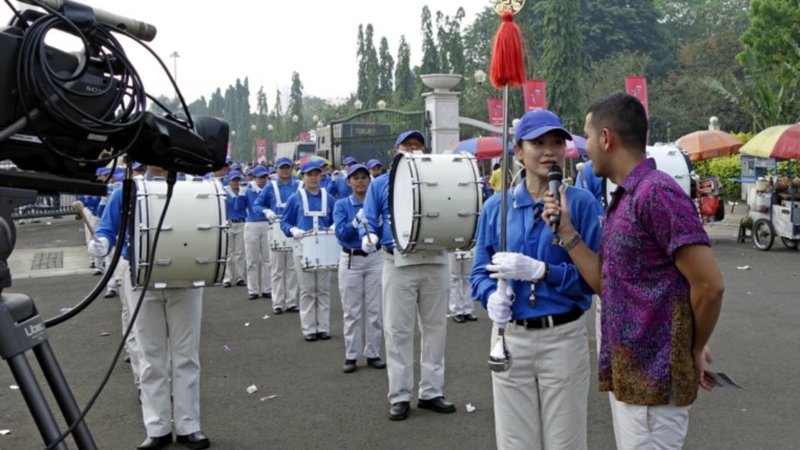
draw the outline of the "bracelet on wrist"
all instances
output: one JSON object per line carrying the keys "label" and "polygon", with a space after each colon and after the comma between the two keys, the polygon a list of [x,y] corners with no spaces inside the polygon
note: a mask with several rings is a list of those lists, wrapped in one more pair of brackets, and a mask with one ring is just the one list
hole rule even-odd
{"label": "bracelet on wrist", "polygon": [[564,240],[560,240],[558,245],[568,252],[572,250],[581,240],[579,233],[575,232],[575,234],[571,237],[565,241]]}

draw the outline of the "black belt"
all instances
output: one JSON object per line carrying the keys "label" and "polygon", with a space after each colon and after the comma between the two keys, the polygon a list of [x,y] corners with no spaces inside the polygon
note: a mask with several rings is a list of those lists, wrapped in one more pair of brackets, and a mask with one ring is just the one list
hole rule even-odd
{"label": "black belt", "polygon": [[575,321],[583,315],[584,311],[579,308],[575,308],[566,313],[549,316],[525,319],[512,320],[511,322],[519,326],[523,326],[527,329],[541,329],[554,327]]}
{"label": "black belt", "polygon": [[[359,248],[347,248],[343,247],[342,250],[346,253],[350,255],[362,256],[365,257],[370,255],[366,252]],[[380,249],[382,245],[378,244],[377,245],[376,249]]]}
{"label": "black belt", "polygon": [[230,219],[230,222],[233,223],[241,223],[245,222],[246,219]]}

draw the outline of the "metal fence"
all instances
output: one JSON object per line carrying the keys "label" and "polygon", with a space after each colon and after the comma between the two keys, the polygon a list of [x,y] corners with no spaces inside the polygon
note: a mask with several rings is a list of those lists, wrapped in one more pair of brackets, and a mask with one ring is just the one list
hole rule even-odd
{"label": "metal fence", "polygon": [[48,217],[58,217],[72,214],[76,214],[71,204],[77,199],[75,195],[62,194],[60,195],[39,195],[34,203],[15,208],[11,215],[12,220],[30,219]]}

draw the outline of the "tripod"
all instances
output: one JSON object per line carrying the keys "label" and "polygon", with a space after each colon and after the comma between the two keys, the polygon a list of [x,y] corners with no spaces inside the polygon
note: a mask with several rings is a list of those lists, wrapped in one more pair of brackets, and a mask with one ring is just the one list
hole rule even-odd
{"label": "tripod", "polygon": [[[52,445],[60,438],[61,432],[25,354],[28,350],[32,350],[53,393],[59,407],[68,424],[73,424],[79,420],[81,412],[78,406],[49,344],[47,330],[31,297],[25,294],[11,293],[3,293],[2,289],[11,285],[11,276],[7,264],[7,260],[13,250],[15,239],[14,225],[10,218],[13,207],[34,202],[36,194],[35,190],[0,187],[0,356],[6,360],[21,391],[38,429],[46,445]],[[80,449],[97,449],[86,423],[81,420],[75,427],[72,435]],[[66,443],[62,441],[52,448],[61,450],[67,449]]]}

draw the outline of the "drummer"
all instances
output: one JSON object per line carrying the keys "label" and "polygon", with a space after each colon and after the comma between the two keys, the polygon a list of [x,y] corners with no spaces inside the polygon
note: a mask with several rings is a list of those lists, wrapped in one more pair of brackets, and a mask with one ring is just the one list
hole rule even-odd
{"label": "drummer", "polygon": [[359,163],[353,156],[347,156],[342,161],[340,174],[335,178],[331,179],[329,186],[329,192],[336,200],[346,198],[352,194],[352,191],[349,183],[349,179],[348,175],[350,166]]}
{"label": "drummer", "polygon": [[[301,166],[302,181],[305,185],[288,199],[281,222],[281,228],[286,236],[298,239],[309,233],[328,230],[333,227],[333,216],[334,198],[328,194],[326,189],[319,186],[322,171],[323,161],[310,160]],[[330,339],[330,271],[302,271],[302,254],[295,253],[294,261],[300,292],[300,315],[302,332],[307,342]]]}
{"label": "drummer", "polygon": [[[380,357],[380,348],[382,344],[382,303],[381,282],[383,256],[381,251],[369,254],[362,250],[359,229],[366,226],[363,211],[364,198],[370,183],[370,175],[368,169],[360,164],[350,165],[347,174],[347,181],[353,193],[347,197],[337,201],[334,208],[334,218],[337,240],[342,247],[338,275],[338,281],[343,312],[343,332],[345,343],[345,362],[343,368],[344,373],[355,372],[358,357],[363,354],[367,359],[367,364],[377,369],[385,369],[385,364]],[[365,341],[362,348],[362,333],[365,329]]]}
{"label": "drummer", "polygon": [[[298,312],[298,292],[297,279],[293,261],[293,254],[291,248],[286,251],[275,251],[271,249],[270,261],[271,265],[270,271],[272,287],[272,309],[275,314],[280,315],[285,311]],[[287,157],[281,157],[276,160],[277,174],[277,179],[270,181],[266,188],[261,191],[255,203],[256,208],[263,208],[265,217],[271,224],[280,218],[283,214],[289,197],[297,191],[300,181],[292,176],[292,161]]]}
{"label": "drummer", "polygon": [[380,176],[383,172],[382,164],[379,160],[375,159],[370,159],[367,163],[367,169],[369,170],[371,178],[374,179]]}

